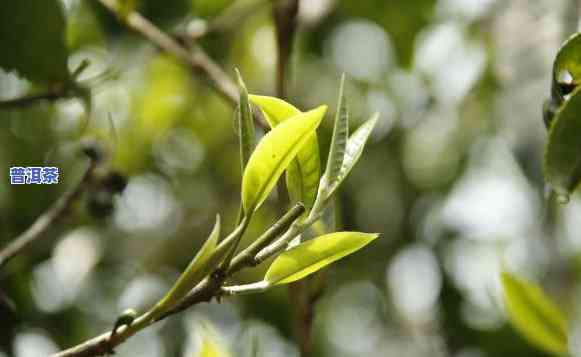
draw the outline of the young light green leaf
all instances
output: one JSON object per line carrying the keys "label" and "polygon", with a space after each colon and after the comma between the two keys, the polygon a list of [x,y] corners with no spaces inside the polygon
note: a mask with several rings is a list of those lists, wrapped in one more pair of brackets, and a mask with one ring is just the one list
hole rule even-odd
{"label": "young light green leaf", "polygon": [[[292,202],[302,202],[308,211],[312,206],[316,198],[320,175],[320,158],[318,141],[317,137],[314,133],[307,141],[304,146],[298,153],[296,157],[287,168],[286,176],[287,188]],[[261,108],[267,121],[272,128],[285,121],[301,113],[300,110],[285,101],[278,98],[265,96],[250,95],[250,100]]]}
{"label": "young light green leaf", "polygon": [[308,144],[308,148],[303,147],[299,152],[296,157],[287,168],[286,175],[287,190],[288,190],[291,203],[296,203],[300,202],[304,204],[307,212],[311,209],[316,198],[320,176],[320,169],[319,150],[315,133],[307,140],[306,147]]}
{"label": "young light green leaf", "polygon": [[319,270],[324,267],[358,250],[377,238],[380,234],[375,234],[355,232],[337,232],[318,237],[300,244],[282,253],[277,257],[269,268],[265,276],[264,280],[271,284],[286,284],[300,279]]}
{"label": "young light green leaf", "polygon": [[315,133],[327,110],[327,106],[321,106],[315,109],[297,115],[290,120],[285,121],[277,126],[264,136],[255,149],[245,169],[242,181],[242,201],[245,212],[252,212],[260,206],[270,193],[281,175],[298,153]]}
{"label": "young light green leaf", "polygon": [[501,277],[504,290],[504,299],[508,316],[514,327],[532,344],[556,356],[562,356],[567,354],[568,348],[568,328],[565,316],[556,304],[534,283],[524,280],[505,272]]}
{"label": "young light green leaf", "polygon": [[299,109],[295,107],[291,104],[281,99],[275,97],[256,95],[249,94],[250,101],[257,105],[261,109],[265,116],[265,118],[271,128],[275,127],[282,122],[301,113]]}
{"label": "young light green leaf", "polygon": [[236,68],[236,72],[240,94],[239,99],[239,109],[237,112],[238,135],[240,143],[241,166],[243,171],[255,147],[255,130],[248,94],[246,87],[238,70]]}
{"label": "young light green leaf", "polygon": [[65,45],[65,19],[60,1],[56,0],[20,0],[16,1],[4,1],[0,13],[0,46],[2,54],[0,56],[0,67],[8,71],[15,70],[21,75],[32,81],[47,83],[65,83],[69,78],[67,63],[68,52]]}
{"label": "young light green leaf", "polygon": [[161,301],[156,306],[157,311],[165,310],[181,300],[186,294],[206,276],[214,270],[225,256],[227,249],[217,253],[216,250],[220,236],[220,216],[217,215],[215,224],[212,231],[207,239],[196,255],[171,289]]}
{"label": "young light green leaf", "polygon": [[581,122],[579,119],[579,113],[581,113],[581,89],[578,88],[556,113],[554,121],[549,130],[548,141],[545,148],[545,165],[544,169],[546,179],[558,196],[568,197],[570,193],[574,191],[581,179],[581,139]]}
{"label": "young light green leaf", "polygon": [[346,147],[349,133],[349,116],[344,93],[344,89],[345,75],[343,74],[341,78],[337,109],[334,123],[334,127],[326,169],[324,176],[325,184],[326,184],[332,187],[339,178],[340,171],[344,160]]}
{"label": "young light green leaf", "polygon": [[359,159],[368,140],[370,135],[374,128],[379,117],[379,113],[375,113],[371,118],[357,129],[349,138],[347,142],[343,161],[338,174],[332,185],[328,187],[327,197],[330,197],[348,175]]}

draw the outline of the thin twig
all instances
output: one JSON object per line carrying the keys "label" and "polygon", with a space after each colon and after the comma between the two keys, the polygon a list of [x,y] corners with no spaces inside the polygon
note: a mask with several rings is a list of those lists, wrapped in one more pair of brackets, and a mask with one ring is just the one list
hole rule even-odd
{"label": "thin twig", "polygon": [[298,203],[290,210],[278,221],[273,225],[251,244],[234,258],[227,272],[229,274],[236,272],[244,266],[255,266],[259,263],[255,259],[256,254],[289,228],[291,224],[299,218],[305,211],[304,205]]}
{"label": "thin twig", "polygon": [[87,182],[90,178],[95,167],[95,161],[90,159],[88,165],[79,181],[67,191],[44,213],[25,231],[0,251],[0,269],[10,260],[32,243],[44,236],[44,233],[51,227],[53,223],[66,214],[71,205],[75,200],[84,190]]}
{"label": "thin twig", "polygon": [[[45,92],[35,94],[31,94],[16,98],[4,100],[0,100],[0,109],[13,109],[26,107],[40,101],[47,101],[52,102],[57,100],[70,98],[80,94],[80,86],[73,81],[72,82],[53,84],[49,90]],[[71,75],[72,80],[76,80],[89,65],[89,61],[85,59],[78,66]]]}
{"label": "thin twig", "polygon": [[71,97],[67,90],[63,89],[59,89],[41,93],[10,99],[0,101],[0,109],[13,109],[26,107],[31,105],[34,103],[42,101],[48,101],[50,102]]}
{"label": "thin twig", "polygon": [[221,288],[221,293],[224,295],[230,296],[247,294],[251,294],[265,291],[266,289],[270,287],[269,283],[266,281],[261,281],[253,283],[233,286],[226,286]]}

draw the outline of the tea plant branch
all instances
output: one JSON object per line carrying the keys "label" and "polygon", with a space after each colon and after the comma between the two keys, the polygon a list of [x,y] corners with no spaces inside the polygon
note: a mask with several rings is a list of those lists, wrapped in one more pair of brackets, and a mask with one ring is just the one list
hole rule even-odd
{"label": "tea plant branch", "polygon": [[265,291],[270,285],[265,281],[260,281],[258,282],[242,285],[223,287],[221,289],[221,293],[224,295],[232,296],[236,295],[249,294],[257,293]]}
{"label": "tea plant branch", "polygon": [[[201,73],[204,77],[209,85],[228,102],[235,107],[238,102],[238,93],[237,86],[218,64],[212,60],[200,46],[194,45],[191,50],[184,47],[174,39],[136,11],[132,11],[123,17],[119,12],[115,0],[97,0],[111,12],[118,17],[121,22],[130,29],[140,34],[152,43],[166,52],[171,54],[180,60],[188,64],[195,73]],[[256,122],[263,128],[268,127],[262,121],[255,117]]]}
{"label": "tea plant branch", "polygon": [[298,203],[290,210],[278,221],[273,225],[251,244],[233,259],[227,271],[227,273],[231,274],[238,271],[245,266],[255,266],[260,263],[254,258],[260,251],[271,243],[275,239],[287,230],[289,226],[301,216],[305,211],[305,207],[300,203]]}
{"label": "tea plant branch", "polygon": [[13,258],[35,241],[41,238],[56,221],[65,215],[75,200],[87,188],[87,183],[91,178],[96,165],[96,161],[89,157],[89,162],[81,177],[78,182],[61,196],[47,211],[37,218],[35,222],[25,231],[9,243],[5,248],[0,251],[0,269],[5,265]]}
{"label": "tea plant branch", "polygon": [[[223,295],[222,286],[228,278],[245,267],[254,267],[254,261],[246,257],[259,249],[263,244],[267,244],[277,238],[279,234],[287,229],[304,211],[302,204],[297,204],[261,236],[257,240],[261,244],[253,244],[235,256],[230,266],[224,271],[219,270],[211,274],[201,282],[178,304],[157,316],[153,316],[151,310],[136,318],[132,324],[119,327],[114,335],[109,331],[71,348],[57,353],[52,357],[81,357],[98,356],[106,354],[112,349],[119,345],[138,332],[159,321],[183,311],[192,306],[202,302],[206,302]],[[231,241],[238,238],[238,234],[231,234],[221,242],[217,250],[230,246]],[[242,224],[246,225],[247,220],[243,220]]]}
{"label": "tea plant branch", "polygon": [[[245,213],[241,222],[229,236],[217,245],[215,229],[202,248],[210,247],[210,255],[200,252],[200,260],[196,256],[165,297],[151,309],[127,323],[115,323],[115,332],[110,331],[55,355],[56,357],[73,356],[96,356],[108,353],[131,336],[156,322],[178,313],[196,304],[227,295],[260,291],[270,286],[293,282],[311,273],[310,269],[320,268],[356,251],[377,238],[379,234],[352,232],[340,232],[319,237],[301,244],[294,249],[283,252],[292,240],[302,234],[321,217],[334,192],[356,163],[377,120],[377,116],[369,120],[353,133],[349,139],[340,171],[335,176],[326,171],[312,209],[306,219],[300,219],[304,209],[300,205],[281,218],[274,228],[268,230],[258,239],[258,243],[235,255],[230,265],[224,266],[222,258],[239,242],[252,214],[264,201],[281,173],[280,168],[288,165],[305,141],[317,129],[327,109],[324,105],[305,113],[298,114],[296,119],[276,128],[258,144],[249,161],[242,179],[242,201]],[[254,266],[281,253],[270,267],[264,279],[267,283],[251,286],[224,286],[225,282],[240,269]],[[289,265],[284,261],[296,261],[297,256],[308,257],[304,266]],[[279,161],[272,162],[266,161],[274,154],[278,154]],[[204,271],[203,275],[196,277],[195,271]],[[245,256],[253,254],[258,251],[251,260]],[[272,146],[275,140],[280,146]],[[288,141],[281,141],[291,135]],[[219,219],[214,227],[219,227]],[[268,165],[259,165],[262,161]],[[340,241],[339,247],[334,243]],[[336,129],[332,135],[337,135]]]}

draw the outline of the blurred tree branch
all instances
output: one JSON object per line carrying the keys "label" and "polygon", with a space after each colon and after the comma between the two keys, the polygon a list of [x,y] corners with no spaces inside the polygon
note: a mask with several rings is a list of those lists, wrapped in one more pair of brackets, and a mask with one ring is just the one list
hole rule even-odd
{"label": "blurred tree branch", "polygon": [[46,232],[57,220],[65,215],[74,201],[87,188],[86,184],[91,178],[96,165],[96,160],[90,158],[87,167],[78,182],[61,196],[47,211],[37,218],[37,220],[25,231],[20,235],[11,241],[5,248],[0,251],[0,268],[7,264],[11,259],[35,241],[41,238]]}
{"label": "blurred tree branch", "polygon": [[49,90],[41,93],[33,94],[11,99],[4,100],[0,100],[0,109],[10,109],[26,107],[40,101],[47,101],[52,102],[61,99],[65,99],[77,96],[81,96],[82,97],[85,91],[75,81],[79,76],[89,65],[89,60],[83,60],[75,70],[71,74],[71,80],[63,83],[52,84]]}
{"label": "blurred tree branch", "polygon": [[57,89],[37,94],[29,95],[17,98],[4,100],[0,101],[0,109],[10,109],[26,107],[34,103],[41,101],[55,101],[61,99],[69,98],[72,94],[64,87],[59,87]]}
{"label": "blurred tree branch", "polygon": [[299,0],[282,0],[273,5],[273,16],[275,24],[277,43],[278,54],[277,59],[277,96],[281,98],[286,98],[286,88],[288,80],[288,66],[292,52],[295,32],[296,32],[297,18],[299,6]]}
{"label": "blurred tree branch", "polygon": [[[238,103],[238,95],[237,86],[222,68],[208,56],[206,52],[198,45],[193,45],[191,49],[187,49],[171,36],[164,32],[147,19],[137,12],[133,10],[124,16],[120,15],[115,0],[97,0],[114,14],[129,28],[138,33],[163,50],[171,54],[177,58],[188,64],[193,71],[203,75],[209,85],[228,102],[235,107]],[[264,129],[268,128],[261,118],[255,115],[255,121]]]}

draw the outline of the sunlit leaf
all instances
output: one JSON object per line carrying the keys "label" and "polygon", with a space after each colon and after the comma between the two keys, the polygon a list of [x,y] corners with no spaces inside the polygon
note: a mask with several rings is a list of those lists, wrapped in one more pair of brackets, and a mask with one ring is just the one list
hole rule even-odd
{"label": "sunlit leaf", "polygon": [[188,70],[174,58],[166,54],[161,54],[152,58],[147,64],[146,81],[144,85],[144,90],[138,94],[132,104],[134,113],[126,123],[119,130],[119,144],[116,148],[114,160],[115,167],[128,174],[134,175],[146,169],[153,145],[170,137],[172,130],[186,114],[191,104],[191,76]]}
{"label": "sunlit leaf", "polygon": [[255,147],[255,130],[248,94],[246,87],[238,70],[236,70],[237,77],[240,94],[239,103],[239,108],[237,112],[237,121],[238,135],[240,143],[241,163],[242,170],[244,169]]}
{"label": "sunlit leaf", "polygon": [[334,184],[329,189],[327,195],[330,196],[340,185],[350,172],[359,159],[372,131],[375,126],[379,116],[377,112],[366,122],[357,129],[348,139],[345,151],[343,162]]}
{"label": "sunlit leaf", "polygon": [[[298,153],[295,160],[293,160],[287,169],[286,176],[287,187],[292,202],[302,202],[308,210],[312,207],[316,197],[320,176],[320,158],[318,140],[316,135],[312,135]],[[300,110],[288,103],[278,98],[265,96],[250,95],[250,100],[260,107],[269,125],[273,128],[280,123],[301,113]]]}
{"label": "sunlit leaf", "polygon": [[377,238],[378,234],[354,232],[337,232],[318,237],[300,244],[280,254],[272,264],[267,272],[264,280],[272,284],[286,284],[300,279],[319,270],[324,267],[358,250]]}
{"label": "sunlit leaf", "polygon": [[558,195],[566,197],[575,189],[581,178],[581,119],[581,89],[576,89],[569,99],[565,102],[557,112],[553,123],[550,129],[548,139],[545,150],[545,173],[546,179]]}
{"label": "sunlit leaf", "polygon": [[326,184],[333,186],[338,181],[344,159],[349,132],[348,124],[349,120],[348,111],[344,94],[344,87],[345,75],[343,75],[341,79],[337,109],[334,125],[333,134],[324,179]]}
{"label": "sunlit leaf", "polygon": [[33,81],[48,83],[65,83],[69,77],[67,66],[67,60],[68,52],[65,46],[65,20],[60,1],[56,0],[18,0],[16,1],[4,1],[0,9],[0,67],[8,71],[16,70],[22,76]]}
{"label": "sunlit leaf", "polygon": [[217,267],[224,257],[227,251],[217,252],[216,249],[220,236],[220,216],[217,215],[214,227],[208,238],[174,285],[158,305],[158,310],[169,308],[179,301],[194,287],[205,277]]}
{"label": "sunlit leaf", "polygon": [[242,182],[242,201],[245,212],[251,212],[258,208],[267,197],[272,190],[280,176],[295,157],[298,152],[313,135],[323,118],[327,109],[325,105],[297,115],[290,120],[285,121],[277,126],[264,136],[255,149],[245,169]]}
{"label": "sunlit leaf", "polygon": [[519,278],[508,273],[502,273],[502,282],[504,290],[504,299],[509,319],[513,325],[529,342],[542,349],[555,355],[562,356],[567,354],[568,348],[568,332],[567,322],[564,314],[554,302],[542,291],[540,287],[533,283]]}

